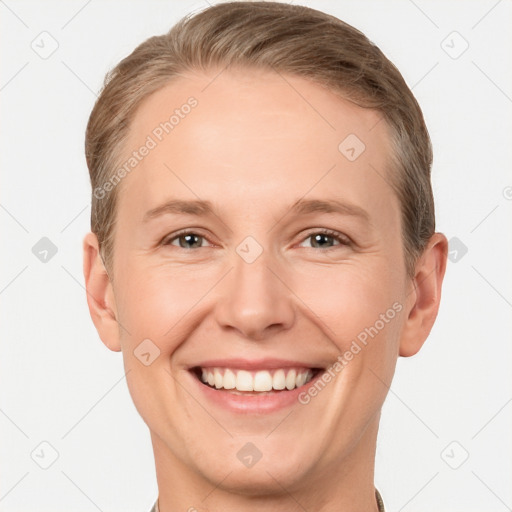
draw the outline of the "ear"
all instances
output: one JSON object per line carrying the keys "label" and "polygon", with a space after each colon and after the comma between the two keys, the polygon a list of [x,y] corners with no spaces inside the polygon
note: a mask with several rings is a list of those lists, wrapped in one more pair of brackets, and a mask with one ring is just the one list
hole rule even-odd
{"label": "ear", "polygon": [[416,264],[415,276],[411,283],[411,287],[408,293],[407,312],[408,316],[402,331],[400,340],[399,355],[405,357],[412,356],[418,352],[427,338],[437,316],[440,303],[442,283],[445,274],[448,251],[448,241],[442,233],[435,233],[430,239],[423,253]]}
{"label": "ear", "polygon": [[87,296],[87,301],[91,317],[101,339],[106,346],[113,351],[119,352],[121,350],[118,324],[116,319],[117,315],[113,287],[100,255],[98,240],[94,233],[90,232],[84,237],[83,244],[83,267]]}

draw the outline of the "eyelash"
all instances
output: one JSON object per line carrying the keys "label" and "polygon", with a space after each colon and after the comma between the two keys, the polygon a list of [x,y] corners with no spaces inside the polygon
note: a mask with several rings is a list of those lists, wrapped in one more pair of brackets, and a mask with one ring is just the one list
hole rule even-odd
{"label": "eyelash", "polygon": [[[331,237],[338,241],[340,245],[337,245],[323,249],[320,248],[323,252],[331,250],[341,246],[349,246],[353,243],[347,236],[335,231],[327,229],[319,229],[319,230],[310,232],[302,241],[304,241],[315,235],[326,235]],[[172,242],[181,237],[189,234],[196,235],[208,241],[207,237],[195,231],[188,229],[172,234],[170,237],[166,237],[159,243],[163,246],[170,246]],[[176,248],[188,251],[195,250],[193,249],[187,249],[175,246]],[[317,248],[311,247],[312,250]]]}

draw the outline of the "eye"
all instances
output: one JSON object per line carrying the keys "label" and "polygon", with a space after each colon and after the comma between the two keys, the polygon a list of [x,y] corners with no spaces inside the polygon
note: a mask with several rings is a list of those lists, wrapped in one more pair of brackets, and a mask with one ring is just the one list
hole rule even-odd
{"label": "eye", "polygon": [[177,246],[173,241],[178,241],[179,247],[185,249],[193,249],[202,247],[202,242],[206,241],[205,237],[195,232],[191,231],[183,231],[173,234],[173,235],[162,240],[161,245],[168,245]]}
{"label": "eye", "polygon": [[[322,248],[326,250],[339,246],[346,246],[350,245],[350,239],[341,233],[329,230],[321,230],[310,233],[303,241],[312,240],[312,248]],[[185,249],[197,249],[203,247],[203,242],[208,242],[207,238],[191,230],[185,230],[167,237],[162,240],[161,245],[166,246],[173,246]]]}
{"label": "eye", "polygon": [[[329,249],[334,247],[332,246],[340,245],[345,246],[350,245],[350,240],[346,236],[341,233],[335,231],[327,230],[321,230],[310,233],[305,240],[312,240],[312,248],[322,248]],[[333,240],[339,243],[337,244],[332,244],[331,241]]]}

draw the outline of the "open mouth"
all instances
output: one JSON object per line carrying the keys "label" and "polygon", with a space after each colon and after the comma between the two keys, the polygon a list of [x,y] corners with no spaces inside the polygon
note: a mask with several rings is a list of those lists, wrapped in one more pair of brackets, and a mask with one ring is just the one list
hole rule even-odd
{"label": "open mouth", "polygon": [[307,384],[321,372],[325,370],[321,368],[280,368],[255,371],[250,371],[239,369],[216,367],[203,368],[198,366],[190,369],[191,373],[204,385],[219,391],[227,391],[233,394],[246,395],[257,395],[290,391],[301,387]]}

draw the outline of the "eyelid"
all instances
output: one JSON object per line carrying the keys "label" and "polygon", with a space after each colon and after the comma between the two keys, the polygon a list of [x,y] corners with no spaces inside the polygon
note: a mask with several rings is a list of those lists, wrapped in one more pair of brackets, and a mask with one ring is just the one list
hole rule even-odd
{"label": "eyelid", "polygon": [[[323,251],[327,251],[330,249],[334,249],[340,246],[351,246],[353,242],[350,237],[341,232],[340,232],[326,228],[310,228],[307,233],[302,236],[300,243],[303,242],[311,236],[315,234],[322,234],[330,236],[337,240],[340,244],[320,250]],[[171,246],[171,242],[183,235],[192,234],[198,235],[203,238],[209,243],[212,244],[212,243],[207,236],[201,233],[201,228],[185,228],[174,233],[165,236],[161,241],[159,245],[166,246]],[[180,246],[176,248],[182,249]],[[183,249],[189,251],[191,249]]]}
{"label": "eyelid", "polygon": [[[163,246],[167,245],[171,246],[171,242],[183,235],[192,234],[198,235],[203,238],[209,243],[213,245],[207,236],[203,234],[201,228],[185,228],[183,229],[165,236],[158,244]],[[176,248],[183,249],[178,247]],[[184,249],[187,250],[189,249]]]}
{"label": "eyelid", "polygon": [[[330,236],[334,238],[338,241],[341,246],[346,245],[344,246],[349,246],[353,244],[351,238],[344,234],[344,233],[326,228],[313,228],[302,238],[302,242],[311,236],[315,234],[322,234]],[[340,246],[333,246],[333,247],[322,249],[324,251],[328,251],[329,249],[333,249]]]}

